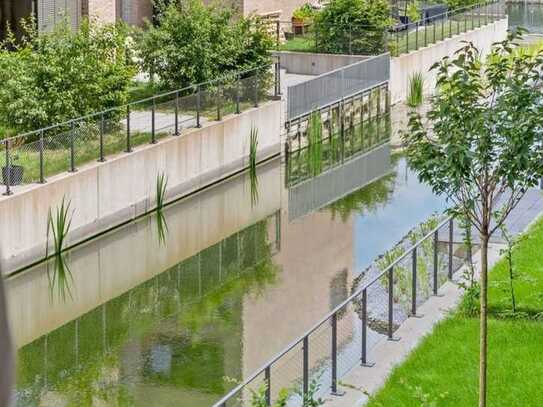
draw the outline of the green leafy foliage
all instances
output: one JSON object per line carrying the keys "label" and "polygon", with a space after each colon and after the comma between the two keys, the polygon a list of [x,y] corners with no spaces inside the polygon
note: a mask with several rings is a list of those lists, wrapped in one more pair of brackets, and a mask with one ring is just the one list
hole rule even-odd
{"label": "green leafy foliage", "polygon": [[94,24],[84,19],[79,30],[73,31],[67,22],[60,23],[51,32],[38,34],[33,20],[22,21],[24,36],[16,41],[14,34],[10,32],[5,41],[0,44],[0,124],[16,131],[29,131],[126,103],[129,84],[136,71],[134,66],[130,61],[130,50],[128,32],[124,25]]}
{"label": "green leafy foliage", "polygon": [[386,41],[385,32],[391,23],[389,2],[384,0],[332,0],[315,18],[315,26],[318,48],[320,52],[339,53],[372,54],[384,51]]}
{"label": "green leafy foliage", "polygon": [[303,20],[304,22],[312,20],[318,12],[314,9],[312,5],[308,3],[306,3],[295,10],[294,10],[293,14],[293,18]]}
{"label": "green leafy foliage", "polygon": [[240,71],[264,65],[271,62],[268,50],[273,47],[274,41],[258,18],[253,16],[245,17],[236,16],[231,8],[223,8],[214,5],[204,6],[200,0],[185,0],[178,2],[174,2],[162,7],[159,19],[156,25],[149,24],[145,31],[141,32],[138,48],[142,70],[158,78],[160,87],[172,89],[183,87],[196,83],[202,83],[223,76],[229,72]]}

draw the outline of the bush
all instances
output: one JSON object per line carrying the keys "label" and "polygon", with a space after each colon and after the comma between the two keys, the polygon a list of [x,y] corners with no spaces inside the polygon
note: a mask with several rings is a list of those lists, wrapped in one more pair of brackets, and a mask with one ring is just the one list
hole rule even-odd
{"label": "bush", "polygon": [[315,18],[315,26],[318,48],[320,52],[336,53],[375,54],[384,52],[386,48],[386,30],[391,24],[389,1],[383,0],[332,0]]}
{"label": "bush", "polygon": [[211,80],[231,72],[243,70],[270,63],[271,59],[268,51],[275,43],[264,27],[256,17],[236,17],[232,10],[215,6],[204,6],[200,0],[186,0],[165,5],[155,26],[148,24],[147,29],[141,35],[139,50],[142,70],[158,78],[160,86],[164,88],[173,89]]}
{"label": "bush", "polygon": [[0,124],[17,131],[29,131],[126,103],[128,86],[136,71],[134,66],[130,61],[127,43],[129,39],[127,30],[121,25],[96,25],[84,20],[79,31],[72,31],[67,22],[61,23],[50,33],[38,34],[33,20],[22,21],[24,36],[17,41],[13,33],[9,33],[7,39],[0,46]]}

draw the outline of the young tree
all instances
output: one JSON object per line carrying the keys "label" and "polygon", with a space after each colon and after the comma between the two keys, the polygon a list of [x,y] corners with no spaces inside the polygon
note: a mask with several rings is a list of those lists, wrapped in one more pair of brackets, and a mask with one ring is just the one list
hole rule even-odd
{"label": "young tree", "polygon": [[409,132],[404,134],[407,156],[422,181],[432,186],[435,192],[449,197],[458,213],[466,216],[479,235],[481,248],[480,303],[480,349],[479,406],[485,407],[487,390],[487,302],[488,246],[490,237],[501,226],[527,189],[537,184],[543,173],[543,97],[540,90],[543,67],[543,53],[527,54],[515,52],[520,32],[509,33],[506,40],[494,44],[486,60],[482,61],[479,50],[469,42],[451,58],[446,57],[432,67],[437,73],[437,93],[432,97],[430,109],[424,118],[415,108],[409,114]]}

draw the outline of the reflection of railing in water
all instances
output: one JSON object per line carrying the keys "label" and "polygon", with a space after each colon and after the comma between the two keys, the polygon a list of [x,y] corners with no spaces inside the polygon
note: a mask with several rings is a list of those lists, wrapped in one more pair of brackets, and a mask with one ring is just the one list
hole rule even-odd
{"label": "reflection of railing in water", "polygon": [[[333,394],[337,392],[338,380],[355,365],[372,366],[370,362],[371,350],[380,338],[395,339],[394,335],[401,323],[409,316],[416,316],[418,307],[433,295],[437,295],[439,288],[463,265],[468,253],[465,243],[454,234],[455,223],[450,217],[426,234],[382,271],[368,279],[345,300],[304,334],[293,342],[215,404],[214,407],[249,406],[250,391],[265,386],[267,406],[272,405],[281,391],[288,388],[295,400],[300,394],[308,394],[310,383],[316,381],[321,385],[320,391],[325,392],[328,386]],[[328,348],[326,357],[312,358],[313,351],[324,343]],[[399,273],[408,273],[408,286],[401,285]],[[344,323],[347,315],[355,316],[357,323]],[[402,301],[402,291],[408,289],[410,301]],[[285,388],[285,374],[290,380]],[[422,274],[422,264],[428,269]],[[351,338],[351,343],[346,343],[345,338]]]}
{"label": "reflection of railing in water", "polygon": [[390,100],[387,83],[369,89],[337,102],[323,107],[311,113],[300,117],[293,121],[287,122],[287,137],[285,145],[286,167],[285,177],[287,186],[293,186],[326,170],[342,163],[347,159],[356,155],[364,153],[388,141],[391,133],[390,110]]}
{"label": "reflection of railing in water", "polygon": [[392,168],[391,164],[390,147],[387,143],[364,154],[359,154],[355,157],[351,158],[342,165],[335,167],[309,179],[292,186],[288,189],[289,205],[289,220],[295,219],[323,207],[332,202],[336,202],[346,195],[365,186],[391,172]]}
{"label": "reflection of railing in water", "polygon": [[[78,391],[92,391],[92,383],[85,383],[82,377],[86,372],[95,372],[97,382],[109,381],[108,370],[115,369],[119,372],[122,361],[119,351],[136,336],[148,338],[156,334],[154,327],[159,327],[167,319],[174,318],[178,327],[201,336],[210,334],[204,327],[219,323],[216,318],[210,322],[210,315],[216,316],[219,311],[210,312],[228,300],[238,303],[244,294],[262,289],[265,285],[273,283],[277,271],[270,258],[280,250],[280,211],[273,215],[233,235],[185,260],[147,281],[23,347],[19,351],[17,401],[22,405],[30,405],[40,400],[47,390],[64,393],[68,397],[78,397],[70,391],[81,385],[85,388]],[[219,372],[215,379],[224,393],[223,374]],[[240,321],[222,322],[231,325],[234,332]],[[228,318],[242,318],[236,312],[230,311]],[[113,387],[122,385],[119,380]],[[221,341],[221,336],[214,341]],[[84,405],[82,400],[77,405]]]}

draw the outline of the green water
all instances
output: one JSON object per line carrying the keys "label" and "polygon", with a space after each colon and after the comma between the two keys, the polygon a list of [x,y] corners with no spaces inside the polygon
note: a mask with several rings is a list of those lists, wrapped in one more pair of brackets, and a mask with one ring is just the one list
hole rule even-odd
{"label": "green water", "polygon": [[[18,348],[16,406],[210,406],[235,385],[301,334],[348,295],[353,280],[362,267],[393,244],[418,220],[444,208],[444,202],[416,180],[402,158],[394,158],[380,180],[330,203],[324,208],[315,207],[296,219],[289,220],[289,211],[295,210],[289,192],[284,186],[284,171],[278,160],[258,168],[259,200],[253,203],[249,177],[244,175],[167,208],[163,214],[168,229],[162,242],[156,216],[151,216],[73,250],[65,258],[69,271],[65,279],[54,278],[55,264],[41,265],[8,281],[7,290],[14,335]],[[340,185],[338,179],[324,179],[316,181]]]}

